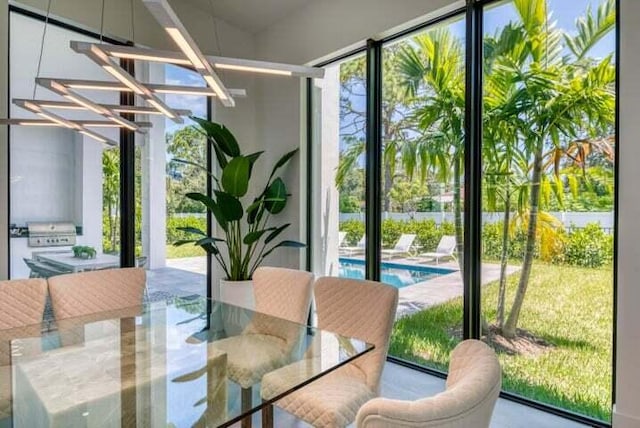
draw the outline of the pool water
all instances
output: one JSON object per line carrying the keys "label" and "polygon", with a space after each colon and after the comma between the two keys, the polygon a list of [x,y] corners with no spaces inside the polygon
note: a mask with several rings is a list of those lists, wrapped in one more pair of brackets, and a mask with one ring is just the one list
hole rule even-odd
{"label": "pool water", "polygon": [[[401,288],[451,273],[457,271],[453,269],[429,266],[412,265],[408,265],[390,262],[381,262],[381,282],[391,285],[396,288]],[[347,278],[360,279],[365,279],[365,267],[364,260],[347,258],[340,258],[339,276]]]}

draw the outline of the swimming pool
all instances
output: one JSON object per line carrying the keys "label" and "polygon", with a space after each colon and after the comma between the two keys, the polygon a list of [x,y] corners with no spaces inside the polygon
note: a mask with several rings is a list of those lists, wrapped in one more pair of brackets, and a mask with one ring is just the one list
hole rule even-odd
{"label": "swimming pool", "polygon": [[[390,262],[381,262],[381,282],[394,286],[396,288],[401,288],[451,273],[457,271],[454,269],[429,266],[412,265],[408,265]],[[364,260],[348,258],[339,258],[339,276],[348,278],[361,279],[365,279],[365,267]]]}

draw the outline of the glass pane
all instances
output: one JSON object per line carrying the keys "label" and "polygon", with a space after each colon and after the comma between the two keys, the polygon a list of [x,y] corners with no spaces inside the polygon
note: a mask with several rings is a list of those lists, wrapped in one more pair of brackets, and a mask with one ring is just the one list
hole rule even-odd
{"label": "glass pane", "polygon": [[314,122],[313,127],[315,140],[313,157],[315,164],[314,188],[321,190],[312,194],[314,208],[313,231],[315,244],[313,265],[315,274],[324,275],[364,278],[365,214],[365,176],[366,158],[365,154],[366,118],[366,75],[364,55],[357,55],[339,63],[327,66],[324,79],[314,81],[313,94]]}
{"label": "glass pane", "polygon": [[462,302],[463,212],[465,77],[465,20],[458,17],[383,46],[383,58],[382,157],[383,161],[382,192],[382,252],[381,280],[399,289],[400,301],[397,320],[392,336],[389,355],[446,371],[450,352],[462,338],[463,309]]}
{"label": "glass pane", "polygon": [[[482,313],[484,324],[483,338],[498,352],[504,371],[503,387],[506,391],[608,422],[611,415],[613,259],[615,86],[615,2],[602,0],[548,1],[538,0],[541,12],[535,16],[517,8],[515,2],[504,2],[485,10],[484,58],[483,221]],[[583,26],[584,21],[593,23],[593,29]]]}
{"label": "glass pane", "polygon": [[[200,166],[206,168],[207,142],[190,119],[185,118],[185,124],[177,124],[163,116],[154,116],[153,125],[143,146],[137,148],[139,189],[137,196],[139,245],[137,249],[138,263],[149,269],[149,291],[151,299],[164,297],[168,294],[177,296],[206,295],[206,281],[207,267],[206,254],[200,247],[192,245],[174,246],[180,240],[194,237],[178,229],[182,227],[193,227],[207,232],[206,214],[202,204],[196,203],[187,198],[186,194],[192,192],[206,193],[207,174]],[[137,64],[136,70],[146,66],[150,82],[178,85],[205,86],[204,81],[197,73],[175,65]],[[190,110],[194,116],[207,118],[207,97],[167,94],[164,98],[165,102],[173,108]]]}
{"label": "glass pane", "polygon": [[[117,149],[71,130],[57,126],[11,126],[10,131],[10,158],[11,172],[10,229],[11,278],[48,277],[63,273],[116,267],[120,265],[119,218],[119,157]],[[38,66],[44,22],[11,12],[10,41],[10,90],[12,98],[62,101],[62,97],[35,85],[36,76],[82,79],[91,79],[104,74],[101,68],[90,60],[74,52],[68,45],[71,40],[93,42],[97,40],[49,24],[38,75]],[[73,120],[106,120],[90,111],[46,108],[52,113]],[[82,94],[101,104],[118,104],[120,95],[116,92],[82,91]],[[43,119],[13,104],[10,109],[11,116],[16,118]],[[118,129],[95,127],[94,131],[114,141],[119,141]]]}

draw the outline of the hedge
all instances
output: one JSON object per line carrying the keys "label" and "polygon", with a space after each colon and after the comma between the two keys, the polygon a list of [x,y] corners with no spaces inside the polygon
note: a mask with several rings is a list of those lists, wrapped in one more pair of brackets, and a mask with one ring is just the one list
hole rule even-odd
{"label": "hedge", "polygon": [[[552,234],[541,234],[536,245],[535,258],[550,263],[596,268],[613,261],[613,237],[603,231],[597,223],[592,223],[581,229],[574,229],[569,233],[562,229],[556,231]],[[382,235],[383,247],[387,248],[392,247],[402,233],[412,233],[417,235],[415,244],[421,246],[424,251],[431,251],[435,250],[442,236],[455,234],[454,224],[446,222],[437,225],[434,220],[401,220],[385,219],[382,224]],[[483,258],[496,260],[500,259],[502,251],[502,222],[484,224],[482,236]],[[526,231],[522,226],[510,231],[508,258],[512,260],[523,260],[526,243]],[[355,245],[365,232],[364,222],[357,220],[348,220],[340,223],[340,230],[346,232],[346,245]]]}
{"label": "hedge", "polygon": [[193,239],[194,235],[178,230],[179,227],[194,227],[204,231],[207,231],[206,217],[189,216],[185,217],[173,217],[169,216],[167,220],[166,230],[167,234],[166,240],[167,244],[172,244],[177,241],[187,239]]}

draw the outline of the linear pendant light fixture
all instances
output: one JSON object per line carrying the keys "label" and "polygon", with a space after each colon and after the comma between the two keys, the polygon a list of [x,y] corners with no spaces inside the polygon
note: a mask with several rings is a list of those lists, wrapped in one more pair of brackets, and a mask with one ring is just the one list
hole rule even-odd
{"label": "linear pendant light fixture", "polygon": [[[114,146],[118,146],[118,143],[108,138],[98,134],[90,130],[84,125],[67,119],[49,111],[44,110],[38,105],[32,101],[28,100],[14,100],[15,104],[24,109],[30,111],[52,123],[66,128],[75,130],[100,142]],[[21,119],[18,119],[18,121],[28,125],[28,123]],[[7,122],[12,120],[10,118]]]}
{"label": "linear pendant light fixture", "polygon": [[175,122],[180,124],[184,122],[182,118],[159,98],[155,95],[143,84],[139,82],[118,64],[113,61],[104,51],[100,45],[90,44],[73,41],[69,43],[73,50],[86,55],[119,81],[126,87],[137,95],[141,97],[148,103]]}
{"label": "linear pendant light fixture", "polygon": [[[317,67],[310,67],[280,63],[253,60],[218,56],[206,56],[205,58],[213,65],[214,69],[219,69],[252,72],[257,73],[296,77],[317,78],[324,78],[324,69]],[[105,46],[103,44],[104,49],[110,56],[118,58],[149,61],[191,66],[191,63],[182,52],[177,52],[126,46],[111,45]]]}
{"label": "linear pendant light fixture", "polygon": [[184,53],[191,64],[202,76],[209,86],[217,95],[224,106],[231,107],[235,106],[235,102],[207,59],[199,48],[166,0],[143,0],[145,5],[158,22],[165,30],[183,53]]}

